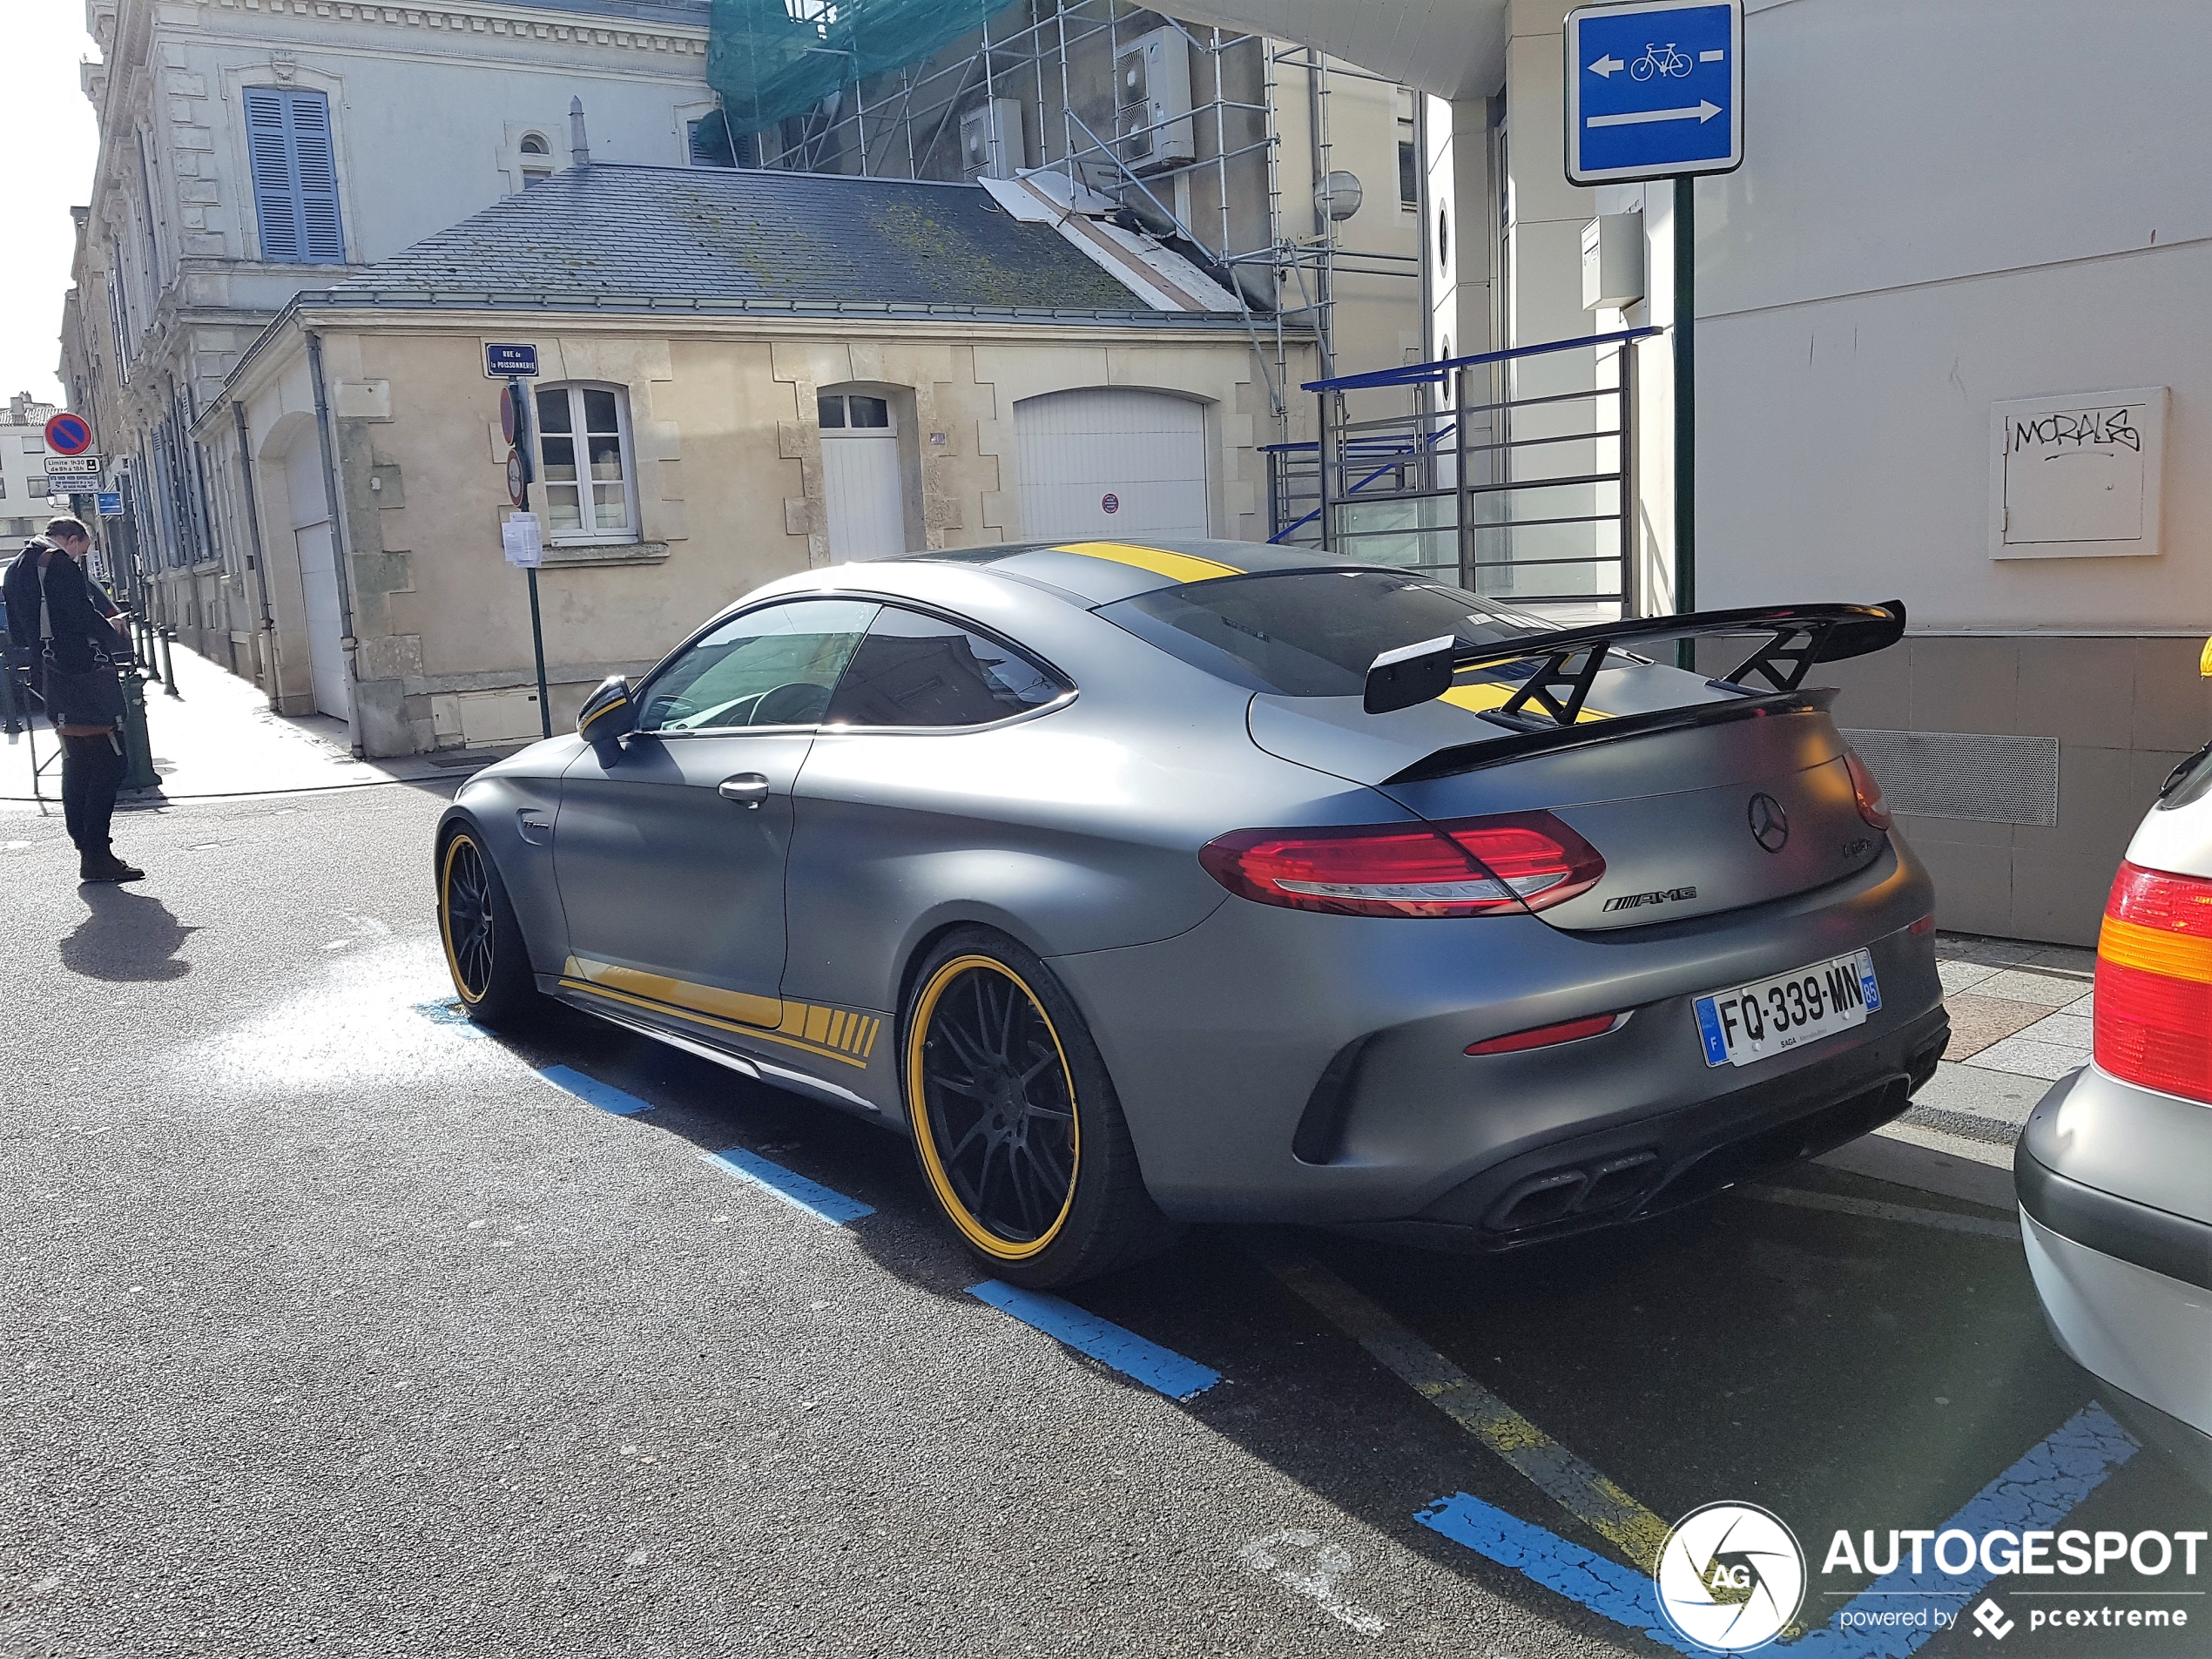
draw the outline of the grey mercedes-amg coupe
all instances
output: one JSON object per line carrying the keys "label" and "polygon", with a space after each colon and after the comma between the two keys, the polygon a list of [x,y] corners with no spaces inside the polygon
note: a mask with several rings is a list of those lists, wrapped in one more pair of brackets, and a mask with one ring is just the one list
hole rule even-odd
{"label": "grey mercedes-amg coupe", "polygon": [[[967,1244],[1002,1278],[1035,1287],[1069,1284],[1141,1258],[1187,1221],[1277,1221],[1361,1227],[1420,1242],[1501,1249],[1648,1216],[1856,1136],[1901,1112],[1948,1039],[1932,948],[1932,888],[1807,671],[1895,642],[1900,605],[1774,607],[1560,629],[1413,572],[1244,543],[997,546],[834,566],[776,581],[730,606],[636,685],[610,679],[585,704],[576,734],[543,742],[474,776],[438,825],[435,868],[443,941],[462,1002],[487,1024],[514,1022],[553,999],[909,1134],[929,1190]],[[1635,653],[1639,642],[1735,636],[1743,660],[1711,678]]]}

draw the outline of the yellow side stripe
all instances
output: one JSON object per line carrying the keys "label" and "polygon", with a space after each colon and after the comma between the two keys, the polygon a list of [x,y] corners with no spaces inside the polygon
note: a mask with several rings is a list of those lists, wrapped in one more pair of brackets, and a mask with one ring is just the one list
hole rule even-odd
{"label": "yellow side stripe", "polygon": [[2102,922],[2098,947],[2099,959],[2120,966],[2198,983],[2212,984],[2212,940],[2156,928],[2108,916]]}
{"label": "yellow side stripe", "polygon": [[877,1017],[837,1008],[738,993],[571,955],[563,965],[563,982],[565,987],[794,1047],[865,1068],[881,1022]]}
{"label": "yellow side stripe", "polygon": [[596,984],[625,990],[678,1008],[725,1016],[752,1025],[775,1027],[783,1016],[786,1007],[779,999],[730,991],[637,969],[570,956],[564,970],[567,975]]}
{"label": "yellow side stripe", "polygon": [[1154,548],[1107,542],[1087,542],[1057,545],[1052,550],[1103,559],[1151,571],[1178,583],[1193,583],[1246,573],[1236,568],[1213,560]]}

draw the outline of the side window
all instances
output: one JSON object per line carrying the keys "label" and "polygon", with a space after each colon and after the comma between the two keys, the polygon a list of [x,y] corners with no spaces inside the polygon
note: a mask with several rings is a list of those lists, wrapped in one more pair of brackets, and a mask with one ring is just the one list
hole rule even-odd
{"label": "side window", "polygon": [[548,532],[555,542],[636,539],[631,488],[635,472],[623,395],[615,388],[584,385],[552,385],[538,388],[536,398],[539,469]]}
{"label": "side window", "polygon": [[754,726],[812,725],[821,720],[842,672],[852,658],[879,607],[868,601],[807,599],[745,613],[714,629],[678,654],[646,686],[639,731],[674,732]]}
{"label": "side window", "polygon": [[1070,689],[1066,683],[1009,646],[934,617],[887,605],[878,615],[837,688],[825,723],[833,725],[934,727],[974,725],[996,721],[1050,702]]}

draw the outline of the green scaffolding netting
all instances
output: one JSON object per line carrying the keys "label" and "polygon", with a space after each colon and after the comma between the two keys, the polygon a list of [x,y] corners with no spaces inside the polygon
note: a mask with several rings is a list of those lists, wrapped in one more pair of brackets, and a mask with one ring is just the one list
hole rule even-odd
{"label": "green scaffolding netting", "polygon": [[914,64],[980,27],[1006,0],[713,0],[707,71],[709,82],[721,97],[730,130],[736,134],[760,131],[812,109],[846,84]]}

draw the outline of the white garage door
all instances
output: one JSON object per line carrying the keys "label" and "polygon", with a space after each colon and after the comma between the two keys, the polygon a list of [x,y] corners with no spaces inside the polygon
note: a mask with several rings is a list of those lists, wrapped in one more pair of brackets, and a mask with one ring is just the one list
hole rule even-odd
{"label": "white garage door", "polygon": [[1204,407],[1197,401],[1162,393],[1119,388],[1088,388],[1023,399],[1015,405],[1016,455],[1023,536],[1036,539],[1121,538],[1135,534],[1203,537],[1211,535]]}

